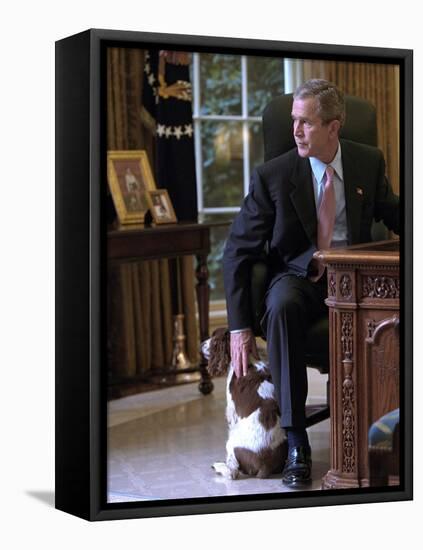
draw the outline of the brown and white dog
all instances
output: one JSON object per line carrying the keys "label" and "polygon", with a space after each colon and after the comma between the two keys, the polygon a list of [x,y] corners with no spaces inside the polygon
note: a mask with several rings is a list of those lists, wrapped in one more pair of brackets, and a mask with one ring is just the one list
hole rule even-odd
{"label": "brown and white dog", "polygon": [[226,463],[217,462],[212,465],[216,472],[230,479],[236,479],[242,474],[264,478],[276,473],[282,472],[287,456],[287,442],[285,430],[280,426],[280,414],[278,405],[274,397],[274,388],[268,367],[265,362],[251,358],[247,375],[237,378],[230,357],[230,332],[226,329],[218,329],[202,345],[202,353],[208,360],[208,371],[213,377],[227,373],[226,394],[227,401],[226,412],[229,433],[226,445]]}

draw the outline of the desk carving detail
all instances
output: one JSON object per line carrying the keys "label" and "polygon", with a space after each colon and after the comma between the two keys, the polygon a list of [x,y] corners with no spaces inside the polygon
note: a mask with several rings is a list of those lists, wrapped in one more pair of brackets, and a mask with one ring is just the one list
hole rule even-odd
{"label": "desk carving detail", "polygon": [[350,299],[352,296],[352,281],[350,276],[348,275],[344,275],[341,277],[340,284],[340,292],[341,296],[345,299]]}
{"label": "desk carving detail", "polygon": [[343,410],[342,425],[343,451],[343,463],[342,468],[343,472],[350,473],[355,471],[355,415],[354,411],[355,403],[355,389],[352,377],[353,366],[352,353],[353,340],[352,336],[353,332],[353,315],[350,313],[342,313],[341,339],[343,359],[342,361],[344,378],[342,388],[342,406]]}
{"label": "desk carving detail", "polygon": [[328,286],[328,296],[331,297],[336,297],[336,274],[333,272],[332,271],[329,275]]}
{"label": "desk carving detail", "polygon": [[398,299],[400,295],[400,283],[399,278],[380,276],[364,276],[362,282],[363,297],[367,298],[392,299]]}

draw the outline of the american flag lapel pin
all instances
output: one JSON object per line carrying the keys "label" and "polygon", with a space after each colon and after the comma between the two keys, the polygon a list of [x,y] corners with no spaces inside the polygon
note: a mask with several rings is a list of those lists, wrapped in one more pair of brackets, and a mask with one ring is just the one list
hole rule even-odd
{"label": "american flag lapel pin", "polygon": [[357,194],[362,196],[363,194],[363,189],[360,187],[358,187],[356,188]]}

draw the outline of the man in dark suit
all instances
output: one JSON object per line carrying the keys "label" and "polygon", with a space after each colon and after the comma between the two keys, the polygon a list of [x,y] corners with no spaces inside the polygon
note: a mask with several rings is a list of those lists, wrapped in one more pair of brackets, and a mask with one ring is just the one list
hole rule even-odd
{"label": "man in dark suit", "polygon": [[224,254],[224,278],[231,342],[231,355],[237,377],[246,375],[249,353],[257,355],[252,327],[250,296],[251,264],[261,256],[264,246],[268,246],[268,260],[272,276],[265,300],[265,312],[261,323],[267,342],[270,368],[281,413],[281,424],[287,430],[289,450],[282,481],[289,486],[299,486],[311,482],[311,451],[305,426],[305,405],[307,394],[307,377],[304,353],[304,342],[309,325],[328,312],[323,300],[327,297],[327,282],[323,267],[312,258],[317,249],[371,242],[371,227],[373,219],[382,220],[388,228],[399,233],[399,199],[393,192],[385,176],[385,163],[380,149],[338,138],[345,118],[344,96],[335,85],[324,80],[313,79],[300,86],[294,94],[292,110],[293,130],[296,148],[259,166],[253,173],[249,192],[231,228]]}

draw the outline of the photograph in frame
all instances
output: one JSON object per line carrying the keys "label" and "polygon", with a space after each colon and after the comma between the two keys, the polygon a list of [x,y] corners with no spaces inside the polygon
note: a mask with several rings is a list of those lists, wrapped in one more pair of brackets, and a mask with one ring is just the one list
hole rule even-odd
{"label": "photograph in frame", "polygon": [[144,224],[144,217],[149,208],[148,204],[147,195],[148,191],[155,189],[155,185],[148,159],[146,152],[142,150],[138,151],[108,151],[108,178],[109,186],[119,221],[122,225],[135,223],[140,224]]}
{"label": "photograph in frame", "polygon": [[[306,490],[283,492],[280,474],[272,474],[262,481],[249,475],[229,480],[211,466],[225,462],[225,381],[204,368],[205,351],[196,316],[196,249],[175,259],[176,249],[171,253],[158,250],[146,259],[137,256],[135,241],[161,230],[166,231],[156,242],[171,241],[180,229],[177,223],[172,234],[153,217],[151,228],[134,228],[133,242],[113,233],[113,246],[126,250],[105,261],[107,286],[104,277],[102,299],[107,305],[107,324],[102,325],[102,343],[107,342],[107,360],[96,373],[99,392],[94,396],[102,412],[97,419],[97,488],[91,496],[98,505],[97,519],[271,508],[410,499],[410,411],[404,400],[411,385],[411,359],[404,345],[404,324],[411,323],[407,310],[411,298],[399,294],[400,275],[411,253],[408,243],[410,227],[403,227],[400,241],[394,234],[375,231],[375,242],[381,243],[370,264],[362,264],[367,249],[359,246],[343,254],[322,254],[328,270],[328,305],[335,333],[330,344],[339,368],[331,367],[329,402],[332,417],[311,402],[319,419],[310,429],[323,443],[313,463],[313,486]],[[411,178],[405,145],[410,136],[406,130],[410,114],[405,100],[411,93],[405,77],[411,75],[410,51],[387,50],[247,41],[242,42],[169,35],[130,34],[132,43],[119,44],[113,31],[98,38],[98,73],[104,107],[108,71],[113,63],[122,63],[128,69],[138,63],[138,86],[147,70],[152,81],[152,53],[164,52],[157,79],[175,101],[190,89],[187,85],[172,87],[171,72],[192,62],[201,83],[194,85],[192,120],[166,125],[156,112],[139,117],[142,139],[133,145],[146,151],[159,188],[169,187],[166,178],[159,180],[160,138],[176,147],[183,137],[190,143],[196,165],[196,208],[183,206],[170,185],[169,194],[179,222],[208,227],[210,242],[207,283],[211,288],[206,310],[219,302],[219,254],[234,216],[247,192],[253,168],[268,160],[263,142],[264,109],[277,97],[290,94],[301,81],[314,76],[353,83],[345,95],[362,98],[364,93],[357,83],[361,74],[364,84],[384,80],[373,99],[377,124],[376,143],[384,152],[387,174],[404,210],[410,199]],[[216,101],[223,85],[216,76],[216,88],[208,95],[201,87],[207,80],[206,70],[215,71],[218,64],[222,71],[240,72],[239,101]],[[214,438],[201,433],[201,414],[207,416],[210,399],[216,401],[216,414],[221,416]],[[284,78],[276,78],[269,97],[259,87],[263,71],[271,71],[277,63]],[[242,71],[246,64],[253,79],[255,69],[259,76],[250,85],[255,99],[250,102],[242,93]],[[98,136],[103,145],[95,170],[104,173],[105,144],[116,137]],[[173,356],[176,348],[188,361],[179,372]],[[382,431],[392,433],[387,447],[379,441]],[[107,202],[105,186],[96,190],[104,206]],[[166,195],[165,189],[149,190],[146,197]],[[355,182],[356,200],[362,200],[363,186]],[[185,316],[177,331],[173,324],[176,314]],[[390,394],[381,393],[376,380],[383,380]],[[170,432],[182,446],[171,450]],[[103,117],[111,127],[110,112],[103,108]],[[387,104],[393,111],[380,117]],[[159,313],[152,302],[166,306]],[[209,334],[216,326],[207,319]],[[168,404],[160,411],[160,398]],[[226,196],[218,195],[222,187],[228,192]],[[356,109],[354,99],[346,108]],[[214,189],[211,181],[223,182]],[[125,328],[123,337],[115,327]],[[140,100],[146,97],[140,85]],[[148,305],[135,310],[143,300]],[[368,380],[370,391],[362,390]],[[174,161],[175,151],[166,156]],[[155,292],[151,282],[159,283]]]}
{"label": "photograph in frame", "polygon": [[167,190],[163,189],[159,189],[154,191],[149,191],[147,194],[147,200],[153,219],[153,223],[158,224],[176,223],[177,221],[175,213]]}

